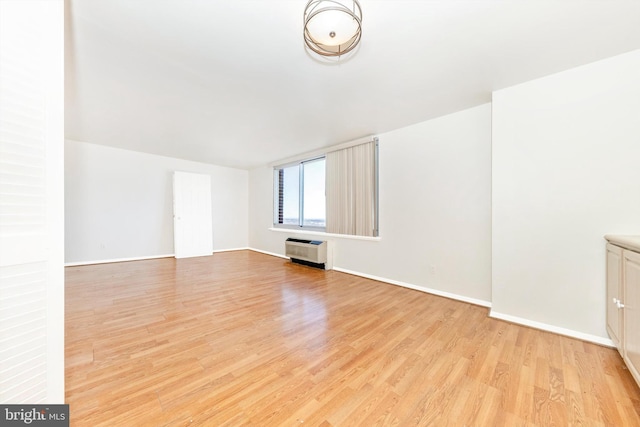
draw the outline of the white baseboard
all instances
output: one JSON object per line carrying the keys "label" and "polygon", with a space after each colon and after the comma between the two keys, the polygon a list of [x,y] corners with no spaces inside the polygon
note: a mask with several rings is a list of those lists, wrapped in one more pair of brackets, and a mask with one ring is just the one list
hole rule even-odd
{"label": "white baseboard", "polygon": [[174,257],[174,254],[167,254],[165,255],[161,255],[140,257],[122,258],[101,260],[97,260],[77,262],[65,263],[65,267],[78,266],[100,264],[121,262],[136,261],[154,259]]}
{"label": "white baseboard", "polygon": [[609,347],[615,347],[612,340],[598,336],[584,333],[547,324],[519,317],[497,312],[490,310],[489,316],[493,318],[545,331],[582,340]]}
{"label": "white baseboard", "polygon": [[[136,261],[164,258],[170,258],[175,256],[175,254],[166,254],[164,255],[147,256],[139,257],[121,258],[101,260],[97,260],[77,262],[65,263],[64,266],[67,267],[89,265],[123,262]],[[211,253],[218,253],[225,252],[247,250],[251,250],[247,246],[242,248],[238,248],[224,249],[215,250]]]}
{"label": "white baseboard", "polygon": [[[395,285],[432,294],[485,307],[490,307],[492,303],[485,301],[459,295],[428,288],[421,287],[411,284],[364,273],[354,271],[334,266],[332,269],[336,271],[361,277]],[[250,250],[261,253],[281,258],[290,259],[283,255],[253,248],[249,248]]]}
{"label": "white baseboard", "polygon": [[250,250],[250,248],[246,247],[242,247],[240,248],[236,248],[224,249],[214,250],[213,253],[231,252],[234,251]]}
{"label": "white baseboard", "polygon": [[411,289],[460,301],[484,307],[491,307],[491,303],[486,301],[468,297],[429,288],[419,286],[408,283],[376,276],[345,269],[338,267],[332,268],[337,271],[370,279],[386,283]]}
{"label": "white baseboard", "polygon": [[289,258],[283,255],[271,252],[261,250],[253,248],[247,248],[250,250],[256,252],[261,253],[272,256],[286,259],[290,259]]}

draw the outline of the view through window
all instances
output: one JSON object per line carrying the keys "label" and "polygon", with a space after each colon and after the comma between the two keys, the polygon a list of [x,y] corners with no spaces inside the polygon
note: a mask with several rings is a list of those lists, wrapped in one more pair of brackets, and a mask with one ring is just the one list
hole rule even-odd
{"label": "view through window", "polygon": [[277,195],[274,223],[284,226],[324,229],[326,225],[325,166],[325,157],[309,160],[293,165],[276,169],[276,181]]}

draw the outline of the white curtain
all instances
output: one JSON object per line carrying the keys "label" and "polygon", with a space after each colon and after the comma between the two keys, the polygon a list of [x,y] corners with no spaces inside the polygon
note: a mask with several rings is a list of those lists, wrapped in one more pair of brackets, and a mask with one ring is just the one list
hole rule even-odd
{"label": "white curtain", "polygon": [[376,201],[375,155],[376,143],[372,141],[367,143],[327,153],[326,158],[326,232],[331,233],[367,236],[376,236],[376,223],[375,219]]}

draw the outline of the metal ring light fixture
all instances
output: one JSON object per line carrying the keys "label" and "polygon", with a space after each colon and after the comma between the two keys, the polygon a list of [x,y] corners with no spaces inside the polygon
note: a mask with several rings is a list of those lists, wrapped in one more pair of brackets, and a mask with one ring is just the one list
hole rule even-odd
{"label": "metal ring light fixture", "polygon": [[305,7],[304,16],[304,39],[307,47],[317,54],[328,57],[340,56],[353,50],[358,44],[361,38],[362,11],[358,0],[310,0]]}

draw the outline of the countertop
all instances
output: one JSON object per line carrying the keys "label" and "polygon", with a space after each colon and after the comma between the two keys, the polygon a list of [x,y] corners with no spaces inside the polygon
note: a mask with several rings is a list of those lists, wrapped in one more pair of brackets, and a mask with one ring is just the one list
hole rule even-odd
{"label": "countertop", "polygon": [[624,235],[606,234],[605,239],[614,245],[619,246],[632,251],[640,252],[640,236],[636,235]]}

